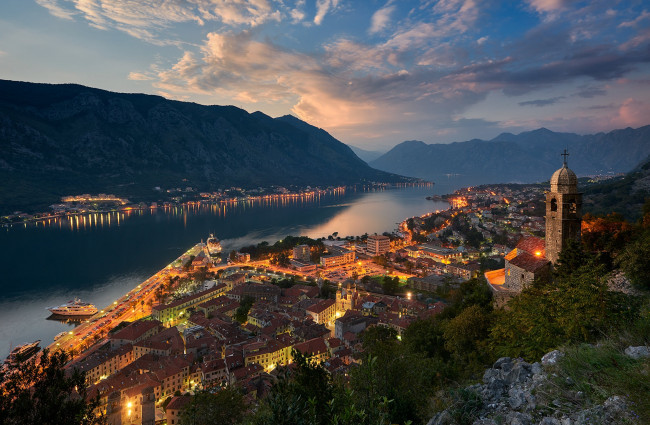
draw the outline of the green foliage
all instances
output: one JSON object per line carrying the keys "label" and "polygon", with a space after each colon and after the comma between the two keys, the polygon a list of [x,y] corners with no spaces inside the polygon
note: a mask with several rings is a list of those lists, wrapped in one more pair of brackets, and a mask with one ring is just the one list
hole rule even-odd
{"label": "green foliage", "polygon": [[553,283],[538,282],[523,291],[508,303],[509,309],[500,311],[491,330],[491,345],[497,355],[521,356],[530,360],[536,359],[551,349],[567,343],[585,342],[592,341],[607,331],[621,327],[635,317],[637,310],[633,301],[623,294],[610,292],[604,282],[602,268],[585,265],[576,270],[571,275],[556,278]]}
{"label": "green foliage", "polygon": [[247,320],[248,313],[255,301],[254,297],[248,296],[244,296],[240,303],[240,305],[235,312],[233,318],[240,323],[245,323]]}
{"label": "green foliage", "polygon": [[182,424],[191,425],[216,424],[232,425],[241,423],[244,418],[247,406],[241,393],[237,388],[227,387],[215,393],[204,391],[197,392],[192,398],[191,402],[181,411],[180,420]]}
{"label": "green foliage", "polygon": [[255,246],[253,245],[239,249],[242,252],[249,253],[252,260],[266,259],[272,256],[276,256],[276,261],[283,261],[283,265],[288,265],[289,261],[288,256],[293,248],[298,245],[309,245],[312,249],[312,255],[320,255],[324,249],[324,245],[321,241],[312,239],[305,236],[295,237],[297,236],[286,236],[285,238],[270,245],[266,242],[262,242]]}
{"label": "green foliage", "polygon": [[257,424],[291,425],[295,424],[324,425],[332,423],[333,412],[330,406],[334,397],[334,389],[329,372],[320,365],[311,360],[310,356],[306,356],[295,350],[291,350],[295,369],[286,369],[285,374],[279,376],[278,382],[273,386],[269,395],[265,400],[260,412],[253,422]]}
{"label": "green foliage", "polygon": [[631,280],[632,283],[641,288],[650,289],[650,229],[641,232],[637,238],[630,244],[625,249],[617,259],[617,262],[625,272],[627,277]]}
{"label": "green foliage", "polygon": [[449,360],[450,354],[445,347],[444,328],[444,322],[435,318],[427,318],[412,322],[405,331],[402,338],[403,343],[409,351],[416,353],[421,353],[430,358],[440,358],[445,360]]}
{"label": "green foliage", "polygon": [[556,373],[554,384],[559,392],[564,395],[568,402],[574,402],[571,395],[581,391],[590,402],[600,404],[610,397],[616,395],[625,397],[631,408],[638,416],[633,418],[629,423],[650,423],[650,381],[647,376],[650,371],[650,359],[635,360],[625,355],[611,341],[607,340],[597,347],[587,344],[564,348],[565,356],[560,360]]}
{"label": "green foliage", "polygon": [[474,423],[483,407],[483,402],[479,394],[469,389],[463,388],[450,391],[448,405],[449,412],[455,423],[459,425],[469,425]]}
{"label": "green foliage", "polygon": [[85,373],[74,369],[71,373],[67,373],[63,368],[70,358],[66,353],[61,351],[50,352],[44,350],[37,364],[36,357],[18,364],[0,372],[0,424],[29,424],[56,425],[60,424],[81,425],[105,424],[105,418],[96,416],[94,412],[99,406],[99,398],[94,398],[87,402]]}
{"label": "green foliage", "polygon": [[482,369],[483,365],[482,359],[488,357],[486,351],[487,341],[489,334],[489,328],[491,324],[491,315],[478,305],[474,304],[465,309],[457,316],[452,319],[446,324],[444,332],[445,348],[453,355],[456,360],[464,365],[471,365],[473,369],[478,370]]}
{"label": "green foliage", "polygon": [[400,292],[399,288],[400,284],[399,278],[397,277],[383,276],[381,285],[385,294],[394,295]]}
{"label": "green foliage", "polygon": [[434,389],[439,378],[436,373],[438,364],[434,360],[426,358],[423,354],[409,351],[404,345],[400,344],[395,331],[389,328],[379,327],[372,327],[364,331],[363,337],[364,355],[361,365],[351,372],[350,385],[356,396],[356,404],[364,411],[371,411],[378,400],[384,399],[392,401],[388,404],[388,411],[391,423],[404,423],[408,421],[428,421],[428,401]]}
{"label": "green foliage", "polygon": [[474,278],[461,283],[459,289],[451,293],[450,303],[445,309],[439,317],[442,319],[452,318],[459,314],[462,310],[471,306],[476,305],[488,311],[492,309],[492,293],[485,279],[481,278]]}
{"label": "green foliage", "polygon": [[379,256],[374,256],[372,259],[374,263],[378,265],[383,267],[387,267],[388,265],[388,261],[386,257],[381,255],[377,255]]}

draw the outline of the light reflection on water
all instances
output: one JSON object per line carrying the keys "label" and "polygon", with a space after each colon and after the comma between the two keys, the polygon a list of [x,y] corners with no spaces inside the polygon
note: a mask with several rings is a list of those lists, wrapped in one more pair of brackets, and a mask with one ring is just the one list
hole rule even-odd
{"label": "light reflection on water", "polygon": [[176,258],[191,246],[213,233],[221,239],[224,253],[265,240],[271,242],[289,235],[306,235],[316,238],[338,232],[340,236],[379,233],[395,229],[396,223],[408,217],[446,208],[447,203],[427,201],[425,197],[434,194],[448,193],[451,189],[418,187],[394,190],[340,193],[306,199],[289,199],[281,202],[253,203],[234,203],[228,206],[208,205],[87,215],[43,224],[13,227],[0,232],[0,304],[0,362],[8,353],[12,346],[41,339],[46,346],[58,332],[70,329],[70,325],[44,319],[50,315],[45,307],[62,304],[76,297],[103,308]]}

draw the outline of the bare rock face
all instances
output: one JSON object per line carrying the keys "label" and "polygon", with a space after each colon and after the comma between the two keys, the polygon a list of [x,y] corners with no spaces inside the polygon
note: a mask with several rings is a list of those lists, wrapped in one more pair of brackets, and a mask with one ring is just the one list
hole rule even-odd
{"label": "bare rock face", "polygon": [[650,357],[650,347],[646,346],[638,346],[634,347],[630,346],[624,350],[625,355],[632,358],[636,360],[644,358]]}
{"label": "bare rock face", "polygon": [[554,350],[544,355],[541,360],[542,365],[547,366],[551,366],[557,364],[558,360],[564,356],[564,355],[565,354],[558,350]]}
{"label": "bare rock face", "polygon": [[[638,423],[633,412],[628,407],[625,398],[617,396],[610,397],[601,405],[580,407],[580,402],[584,396],[581,392],[572,393],[569,402],[560,394],[552,394],[557,385],[552,381],[556,378],[557,364],[565,354],[557,349],[543,356],[541,363],[528,363],[522,359],[501,358],[496,361],[492,368],[486,370],[483,376],[483,382],[464,389],[476,393],[484,403],[472,424],[477,425],[542,425],[633,424]],[[458,414],[456,405],[437,414],[426,425],[457,425]],[[629,351],[645,353],[649,347],[629,347],[642,349]]]}

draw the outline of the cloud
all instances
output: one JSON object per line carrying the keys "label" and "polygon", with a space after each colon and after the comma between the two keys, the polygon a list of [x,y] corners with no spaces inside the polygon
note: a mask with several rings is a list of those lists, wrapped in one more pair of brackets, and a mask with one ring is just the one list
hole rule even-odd
{"label": "cloud", "polygon": [[542,13],[554,12],[563,9],[576,0],[528,0],[529,4],[538,12]]}
{"label": "cloud", "polygon": [[619,28],[630,27],[636,27],[639,23],[640,22],[645,19],[650,18],[650,12],[649,12],[645,10],[643,12],[634,19],[630,21],[626,21],[619,24],[618,26]]}
{"label": "cloud", "polygon": [[376,11],[373,15],[371,19],[371,26],[368,31],[371,35],[379,32],[386,28],[390,21],[390,16],[393,12],[395,10],[395,6],[388,6],[383,8]]}
{"label": "cloud", "polygon": [[607,94],[607,92],[604,87],[600,86],[582,85],[577,87],[580,90],[573,95],[584,98],[592,98],[596,96],[603,96]]}
{"label": "cloud", "polygon": [[479,45],[483,45],[488,39],[490,37],[486,36],[484,36],[482,37],[477,40],[477,44]]}
{"label": "cloud", "polygon": [[63,19],[70,20],[74,19],[75,12],[66,9],[62,7],[58,4],[57,0],[36,0],[36,3],[45,8],[54,16]]}
{"label": "cloud", "polygon": [[649,103],[632,98],[627,98],[619,108],[619,118],[624,125],[635,127],[647,125],[650,115],[650,105]]}
{"label": "cloud", "polygon": [[335,9],[338,5],[338,0],[316,0],[316,7],[317,11],[313,21],[315,25],[320,25],[323,21],[323,20],[326,15],[331,9]]}
{"label": "cloud", "polygon": [[280,22],[285,8],[282,2],[274,3],[269,0],[170,0],[163,1],[147,0],[61,0],[37,0],[38,4],[46,8],[55,16],[69,20],[76,15],[83,16],[91,26],[100,29],[117,29],[137,38],[157,44],[172,44],[176,42],[169,39],[168,29],[174,24],[193,22],[202,27],[207,21],[219,22],[230,27],[241,26],[254,27],[270,21]]}
{"label": "cloud", "polygon": [[154,78],[152,76],[137,72],[130,72],[127,78],[130,80],[135,81],[144,81],[153,80]]}
{"label": "cloud", "polygon": [[546,99],[542,99],[527,101],[519,102],[518,105],[523,106],[529,106],[542,107],[555,104],[556,103],[566,98],[564,97],[566,96],[558,96],[560,97],[555,97]]}

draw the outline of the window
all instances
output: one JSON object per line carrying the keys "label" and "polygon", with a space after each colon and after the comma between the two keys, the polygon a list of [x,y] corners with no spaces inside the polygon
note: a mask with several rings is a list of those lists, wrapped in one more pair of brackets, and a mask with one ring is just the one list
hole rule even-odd
{"label": "window", "polygon": [[557,201],[554,197],[551,201],[550,206],[551,211],[557,211]]}
{"label": "window", "polygon": [[572,215],[576,215],[577,213],[577,204],[574,198],[570,201],[569,208],[569,213]]}

